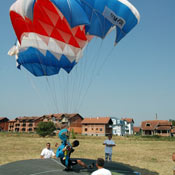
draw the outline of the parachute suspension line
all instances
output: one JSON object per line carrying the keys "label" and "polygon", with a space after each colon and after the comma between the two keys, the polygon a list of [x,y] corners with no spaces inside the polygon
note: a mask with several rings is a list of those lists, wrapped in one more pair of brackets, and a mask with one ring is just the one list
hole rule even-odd
{"label": "parachute suspension line", "polygon": [[[75,101],[76,91],[76,85],[78,77],[77,68],[77,66],[75,66],[74,70],[75,71],[70,73],[70,78],[69,76],[71,83],[70,87],[71,87],[69,102],[70,106],[69,105],[70,109],[70,112],[75,112],[75,107],[73,105],[75,104],[74,99]],[[71,75],[72,77],[74,72],[74,76],[72,79]]]}
{"label": "parachute suspension line", "polygon": [[[65,107],[65,111],[69,112],[68,111],[69,107],[69,76],[66,76],[66,81],[65,94],[65,103],[66,101]],[[67,104],[67,105],[66,106],[66,104]]]}
{"label": "parachute suspension line", "polygon": [[[82,64],[80,69],[79,68],[79,73],[78,71],[76,78],[77,76],[76,80],[75,84],[76,82],[76,89],[77,93],[76,91],[77,96],[75,104],[75,111],[79,112],[78,111],[78,110],[77,106],[79,105],[77,105],[80,99],[83,87],[83,82],[85,73],[85,69],[83,69],[85,64],[83,64],[84,63],[83,60],[81,60],[81,64]],[[81,58],[83,59],[85,58]]]}
{"label": "parachute suspension line", "polygon": [[[88,73],[86,73],[90,70],[88,68],[92,67],[88,65],[90,64],[88,63],[91,63],[91,59],[90,59],[86,57],[87,56],[89,45],[87,45],[86,52],[85,52],[83,57],[81,61],[80,63],[79,61],[79,67],[81,64],[81,68],[78,74],[77,75],[77,86],[76,91],[77,89],[76,104],[75,106],[76,108],[77,113],[79,110],[79,108],[78,107],[84,92],[83,89],[84,91],[85,81],[87,84],[88,77]],[[85,53],[86,55],[85,57]]]}
{"label": "parachute suspension line", "polygon": [[97,74],[100,74],[100,70],[101,72],[103,68],[107,62],[108,61],[111,59],[110,54],[111,56],[114,50],[114,47],[111,48],[111,49],[105,57],[103,61],[101,62],[101,66],[100,64],[98,71],[97,69]]}
{"label": "parachute suspension line", "polygon": [[95,53],[92,59],[91,66],[90,65],[91,69],[91,72],[89,76],[89,80],[85,90],[85,92],[80,101],[79,104],[78,108],[79,108],[83,105],[84,99],[85,99],[88,92],[92,84],[95,79],[94,76],[96,76],[97,63],[99,62],[100,56],[99,58],[101,48],[103,43],[103,40],[101,40],[100,44],[98,49],[97,49],[98,51],[97,56]]}
{"label": "parachute suspension line", "polygon": [[[37,54],[37,57],[40,63],[41,68],[45,74],[46,76],[46,73],[42,65],[42,62],[39,53],[36,53]],[[37,37],[34,35],[35,36],[35,40],[36,40],[38,46],[40,44],[38,43]],[[50,85],[48,80],[47,77],[45,76],[48,83],[48,84],[50,88]],[[51,98],[53,100],[53,102],[55,105],[56,106],[56,104],[54,100],[53,97]],[[28,30],[30,31],[28,25],[25,26],[28,28]],[[50,94],[50,93],[47,93]],[[24,63],[24,62],[23,62]],[[49,91],[48,91],[49,92]],[[52,95],[53,96],[53,95]]]}
{"label": "parachute suspension line", "polygon": [[[59,75],[58,73],[56,76],[57,81],[56,79],[56,81],[58,86],[58,88],[56,88],[56,91],[58,94],[59,101],[58,99],[59,103],[59,107],[60,109],[64,109],[65,105],[64,107],[65,103],[65,94],[64,90],[65,90],[63,87],[63,86],[65,82],[63,81],[64,77]],[[62,73],[64,73],[63,71]]]}
{"label": "parachute suspension line", "polygon": [[47,79],[48,84],[49,83],[52,95],[53,100],[57,111],[59,114],[59,107],[57,99],[57,96],[55,84],[54,77],[50,77],[52,82],[51,83],[53,86],[53,92],[51,86],[52,85],[50,85],[48,77],[46,77]]}
{"label": "parachute suspension line", "polygon": [[[91,74],[90,79],[86,88],[85,93],[84,93],[82,98],[81,98],[79,103],[78,105],[79,107],[77,108],[80,108],[88,91],[91,86],[92,83],[94,79],[93,79],[96,74],[97,64],[97,63],[100,58],[99,57],[100,53],[99,51],[96,57],[95,54],[94,54],[91,66],[90,65],[91,69]],[[96,10],[83,0],[82,1],[87,5],[92,9],[93,9],[92,11],[90,22],[92,19],[92,14],[95,13],[99,20],[101,30],[103,34],[104,37],[105,29],[104,31],[105,27],[105,17],[104,19],[104,23],[101,23],[100,19],[99,18],[97,11],[98,12],[97,10]],[[102,46],[102,42],[99,48],[100,51],[102,47]],[[80,93],[81,95],[81,92]]]}
{"label": "parachute suspension line", "polygon": [[[99,74],[100,71],[108,59],[107,58],[112,54],[112,50],[115,48],[113,46],[112,48],[109,52],[106,57],[103,54],[102,56],[99,54],[103,53],[100,51],[102,48],[102,46],[104,42],[103,41],[105,40],[102,40],[101,44],[99,48],[99,50],[96,57],[93,58],[97,58],[95,60],[95,64],[93,64],[94,68],[92,72],[91,70],[92,75],[91,76],[91,80],[90,80],[86,90],[86,93],[84,93],[84,97],[81,99],[81,103],[79,103],[79,108],[81,107],[83,103],[89,89],[94,80],[94,75],[95,77],[98,73]],[[103,34],[103,37],[105,37],[105,19],[104,17],[104,21],[103,25],[100,21],[100,18],[99,21],[101,25],[101,29]],[[97,14],[96,15],[99,19],[98,15],[95,10],[92,11]],[[98,61],[100,64],[101,62],[100,66],[97,66]],[[102,59],[104,56],[104,60]]]}
{"label": "parachute suspension line", "polygon": [[[53,92],[56,92],[54,90],[52,91],[51,85],[47,76],[46,69],[44,69],[43,64],[41,63],[43,63],[40,56],[38,52],[37,53],[38,56],[37,57],[40,63],[40,66],[43,71],[43,72],[45,76],[44,76],[46,80],[48,87],[48,93],[52,100],[51,100],[53,103],[57,111],[60,111],[58,109],[58,105],[56,95],[57,94]],[[38,46],[39,46],[39,42],[35,34],[34,36],[36,41]],[[38,7],[42,10],[40,10],[43,15],[44,15],[44,14],[41,7],[38,5]],[[30,32],[29,28],[28,29]]]}
{"label": "parachute suspension line", "polygon": [[48,113],[49,111],[48,106],[47,106],[45,102],[44,104],[42,98],[41,97],[41,93],[38,92],[40,92],[36,85],[36,84],[29,75],[28,72],[22,71],[25,72],[24,74],[27,78],[35,92],[39,99],[41,99],[40,101],[42,101],[42,104],[43,108],[47,110]]}

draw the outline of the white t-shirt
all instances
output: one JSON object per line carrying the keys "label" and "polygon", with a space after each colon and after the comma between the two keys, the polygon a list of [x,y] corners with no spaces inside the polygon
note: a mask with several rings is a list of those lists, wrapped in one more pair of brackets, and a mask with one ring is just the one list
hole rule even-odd
{"label": "white t-shirt", "polygon": [[44,158],[52,158],[50,157],[55,156],[55,154],[52,149],[50,149],[44,148],[41,153],[41,156],[44,156]]}
{"label": "white t-shirt", "polygon": [[104,168],[100,168],[102,169],[99,169],[93,172],[91,175],[112,175],[110,171]]}
{"label": "white t-shirt", "polygon": [[[105,153],[112,154],[112,146],[109,146],[105,145]],[[110,139],[104,141],[105,144],[115,145],[115,142],[112,140],[108,140]]]}

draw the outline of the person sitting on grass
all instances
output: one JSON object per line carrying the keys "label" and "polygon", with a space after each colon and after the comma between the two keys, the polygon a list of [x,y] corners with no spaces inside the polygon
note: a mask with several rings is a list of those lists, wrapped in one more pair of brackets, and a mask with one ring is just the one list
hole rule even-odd
{"label": "person sitting on grass", "polygon": [[52,149],[51,150],[51,145],[48,141],[48,143],[46,143],[46,148],[43,149],[40,156],[41,159],[54,158],[56,158],[56,156]]}
{"label": "person sitting on grass", "polygon": [[96,162],[96,164],[97,170],[92,173],[91,175],[112,175],[110,171],[104,168],[104,159],[102,158],[98,158]]}

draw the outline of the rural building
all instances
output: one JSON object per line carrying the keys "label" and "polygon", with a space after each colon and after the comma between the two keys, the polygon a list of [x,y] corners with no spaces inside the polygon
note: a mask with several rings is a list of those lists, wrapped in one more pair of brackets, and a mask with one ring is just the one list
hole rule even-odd
{"label": "rural building", "polygon": [[133,127],[133,131],[134,135],[137,135],[141,134],[141,127]]}
{"label": "rural building", "polygon": [[17,121],[15,120],[9,120],[8,123],[8,131],[14,131],[14,128],[15,124],[13,124]]}
{"label": "rural building", "polygon": [[109,134],[112,134],[112,125],[113,123],[110,117],[97,117],[95,118],[83,118],[85,119],[81,122],[82,126],[82,135],[101,136],[105,136]]}
{"label": "rural building", "polygon": [[125,134],[125,122],[123,120],[113,117],[111,117],[111,119],[113,123],[112,127],[112,131],[113,135],[124,136]]}
{"label": "rural building", "polygon": [[144,121],[141,123],[142,135],[154,135],[167,136],[171,136],[172,124],[172,122],[170,122],[167,120],[146,120],[148,121]]}
{"label": "rural building", "polygon": [[83,119],[83,117],[77,113],[73,114],[69,114],[65,113],[63,114],[57,114],[45,115],[41,117],[42,121],[45,122],[51,121],[54,122],[57,129],[58,130],[65,128],[68,128],[69,132],[70,131],[74,130],[75,133],[81,134],[82,129],[82,125],[81,123]]}
{"label": "rural building", "polygon": [[41,117],[19,117],[13,120],[11,120],[8,122],[9,126],[8,127],[8,131],[21,132],[35,132],[37,127],[38,123],[42,121],[43,122],[53,122],[58,130],[62,129],[63,128],[68,128],[69,131],[74,130],[75,133],[77,133],[81,134],[82,126],[81,121],[82,123],[83,117],[76,113],[77,114],[58,114],[44,115]]}
{"label": "rural building", "polygon": [[171,132],[171,136],[175,136],[175,126],[172,126]]}
{"label": "rural building", "polygon": [[15,120],[10,120],[9,122],[8,131],[19,132],[35,132],[36,130],[37,125],[41,120],[40,118],[42,117],[19,117],[17,118],[13,119]]}
{"label": "rural building", "polygon": [[132,135],[133,134],[133,130],[134,122],[133,118],[122,118],[122,119],[125,123],[125,135]]}
{"label": "rural building", "polygon": [[69,114],[67,120],[68,120],[68,124],[69,128],[68,127],[69,131],[75,130],[73,131],[76,133],[81,134],[82,132],[82,125],[83,117],[81,115],[77,114]]}
{"label": "rural building", "polygon": [[8,123],[9,119],[5,117],[0,117],[0,131],[8,131]]}

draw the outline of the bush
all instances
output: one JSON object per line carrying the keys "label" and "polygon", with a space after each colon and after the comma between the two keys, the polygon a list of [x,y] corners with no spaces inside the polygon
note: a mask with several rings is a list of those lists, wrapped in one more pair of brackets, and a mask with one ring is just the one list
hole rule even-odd
{"label": "bush", "polygon": [[53,122],[40,122],[38,125],[36,130],[37,134],[43,137],[47,136],[48,134],[49,136],[53,135],[56,128]]}
{"label": "bush", "polygon": [[73,128],[71,131],[72,139],[76,139],[75,133]]}

